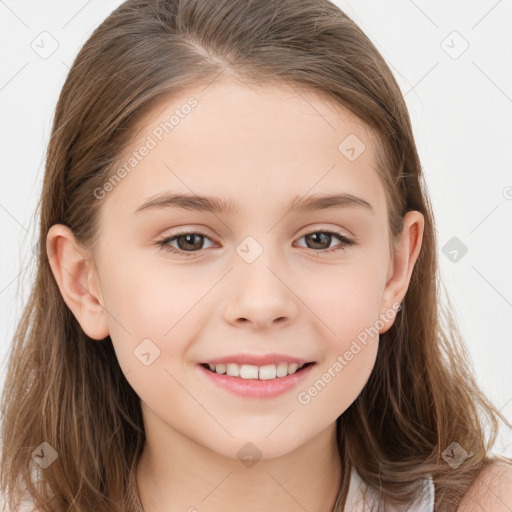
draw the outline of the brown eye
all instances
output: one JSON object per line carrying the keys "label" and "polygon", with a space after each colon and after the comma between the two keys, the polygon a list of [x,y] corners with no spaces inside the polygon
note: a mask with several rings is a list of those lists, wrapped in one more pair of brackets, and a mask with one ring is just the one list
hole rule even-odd
{"label": "brown eye", "polygon": [[204,241],[203,242],[204,237],[201,235],[192,233],[188,234],[182,235],[175,237],[178,247],[181,250],[190,250],[195,251],[201,249]]}
{"label": "brown eye", "polygon": [[330,234],[322,232],[315,233],[309,234],[304,237],[307,242],[312,245],[308,248],[323,250],[321,249],[329,249],[331,241],[333,237]]}
{"label": "brown eye", "polygon": [[[334,252],[340,250],[344,250],[346,246],[354,245],[355,241],[348,238],[342,234],[337,232],[326,230],[328,231],[319,231],[310,233],[301,237],[305,239],[307,247],[314,250],[325,253]],[[337,239],[341,243],[331,246],[332,239]]]}
{"label": "brown eye", "polygon": [[[205,234],[198,232],[188,232],[184,233],[180,233],[166,238],[156,243],[159,246],[166,251],[186,256],[191,256],[193,253],[205,248],[204,243],[205,239],[210,240],[212,239]],[[176,244],[177,246],[172,245],[170,244]]]}

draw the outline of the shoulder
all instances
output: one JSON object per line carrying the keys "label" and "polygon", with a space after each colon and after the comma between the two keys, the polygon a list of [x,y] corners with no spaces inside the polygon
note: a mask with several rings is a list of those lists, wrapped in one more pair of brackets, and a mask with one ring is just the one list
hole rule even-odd
{"label": "shoulder", "polygon": [[512,465],[501,461],[492,461],[480,472],[474,482],[470,485],[458,507],[457,512],[480,512],[483,510],[491,510],[494,512],[510,512],[512,509]]}

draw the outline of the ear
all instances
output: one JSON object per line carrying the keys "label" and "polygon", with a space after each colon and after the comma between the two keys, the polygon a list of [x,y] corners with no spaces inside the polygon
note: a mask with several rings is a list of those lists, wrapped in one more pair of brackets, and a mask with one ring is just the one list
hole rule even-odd
{"label": "ear", "polygon": [[52,271],[64,301],[73,313],[83,330],[90,338],[99,340],[103,339],[109,335],[107,319],[107,313],[104,307],[96,269],[92,260],[80,246],[77,242],[72,232],[68,227],[61,224],[55,224],[49,230],[47,236],[47,253]]}
{"label": "ear", "polygon": [[[413,269],[419,255],[422,244],[424,227],[424,215],[417,211],[410,211],[403,217],[403,228],[399,238],[395,245],[395,256],[391,260],[388,267],[387,280],[381,303],[381,317],[386,319],[384,327],[378,330],[381,335],[391,328],[395,320],[397,312],[397,304],[401,303],[408,289]],[[394,315],[390,318],[390,311],[394,311]]]}

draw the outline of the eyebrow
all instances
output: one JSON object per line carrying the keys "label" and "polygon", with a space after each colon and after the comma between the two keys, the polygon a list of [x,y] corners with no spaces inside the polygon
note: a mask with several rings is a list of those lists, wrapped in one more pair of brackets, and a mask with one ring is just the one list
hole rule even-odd
{"label": "eyebrow", "polygon": [[[174,208],[193,211],[203,211],[212,213],[229,215],[240,211],[240,204],[234,201],[226,201],[218,197],[184,194],[162,193],[151,197],[135,210],[133,214],[148,210]],[[288,210],[299,213],[317,211],[329,209],[352,207],[362,208],[374,214],[375,212],[371,204],[367,201],[351,194],[341,193],[336,194],[324,195],[299,196],[295,197],[288,205]]]}

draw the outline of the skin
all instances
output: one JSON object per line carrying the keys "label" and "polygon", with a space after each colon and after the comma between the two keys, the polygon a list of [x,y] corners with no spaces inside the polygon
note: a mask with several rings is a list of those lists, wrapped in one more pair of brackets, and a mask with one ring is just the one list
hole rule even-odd
{"label": "skin", "polygon": [[[305,509],[311,512],[333,510],[341,475],[335,435],[335,421],[359,395],[374,366],[379,340],[374,335],[308,404],[298,402],[298,393],[309,389],[348,349],[360,333],[385,317],[380,334],[392,327],[396,308],[405,295],[421,247],[424,219],[420,212],[408,212],[394,258],[389,249],[387,205],[383,186],[376,171],[375,140],[366,126],[347,111],[322,97],[282,85],[248,86],[232,79],[190,90],[163,101],[145,117],[130,150],[139,149],[148,134],[192,95],[199,103],[101,202],[99,244],[93,255],[80,248],[67,226],[55,225],[47,232],[50,263],[62,295],[87,335],[100,343],[109,334],[125,376],[141,399],[147,441],[137,472],[138,489],[146,512],[197,510],[213,512]],[[244,399],[214,386],[198,371],[197,362],[240,352],[289,354],[317,362],[311,374],[299,387],[272,399]],[[166,191],[211,195],[240,202],[241,211],[228,215],[172,209],[156,209],[133,213],[148,197]],[[352,194],[371,203],[374,212],[354,206],[306,213],[291,213],[286,206],[296,196],[335,192]],[[204,232],[203,247],[188,257],[166,252],[156,242],[186,229]],[[325,250],[341,243],[334,237],[316,245],[306,235],[335,229],[358,243],[328,254]],[[160,355],[148,367],[133,355],[134,349],[147,337],[160,349]],[[264,251],[253,263],[247,263],[235,250],[248,235],[254,238]],[[350,134],[355,134],[367,148],[352,162],[337,147]],[[236,454],[249,441],[261,452],[261,459],[248,468]]]}

